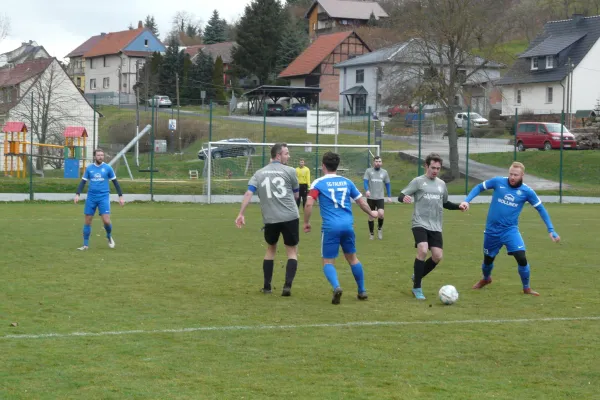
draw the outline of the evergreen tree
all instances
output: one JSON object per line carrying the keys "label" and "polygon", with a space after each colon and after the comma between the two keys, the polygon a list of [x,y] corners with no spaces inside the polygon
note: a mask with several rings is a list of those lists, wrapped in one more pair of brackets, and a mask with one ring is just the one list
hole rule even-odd
{"label": "evergreen tree", "polygon": [[214,98],[214,87],[212,83],[214,63],[212,57],[208,54],[205,53],[200,50],[193,63],[190,70],[190,75],[188,84],[189,88],[188,95],[195,103],[201,103],[201,91],[206,91],[205,105],[210,99]]}
{"label": "evergreen tree", "polygon": [[196,26],[192,24],[188,24],[186,27],[185,32],[186,35],[191,38],[195,38],[198,34],[199,32],[199,28]]}
{"label": "evergreen tree", "polygon": [[232,57],[237,72],[248,75],[255,75],[261,85],[266,83],[274,74],[277,62],[277,53],[281,37],[280,26],[277,22],[284,18],[282,7],[278,0],[253,0],[245,9],[244,14],[241,18],[238,26],[236,39],[237,45],[232,52]]}
{"label": "evergreen tree", "polygon": [[168,44],[159,75],[161,93],[160,94],[169,96],[172,99],[176,97],[176,75],[180,70],[180,64],[178,47],[178,42],[172,38],[171,38]]}
{"label": "evergreen tree", "polygon": [[376,27],[378,24],[378,22],[373,12],[371,12],[369,19],[367,22],[367,26],[372,27]]}
{"label": "evergreen tree", "polygon": [[277,57],[276,72],[278,73],[285,69],[292,61],[298,57],[306,47],[308,44],[308,35],[304,28],[304,21],[292,18],[283,31],[282,38],[277,53]]}
{"label": "evergreen tree", "polygon": [[223,62],[221,56],[218,56],[215,61],[213,70],[212,81],[214,87],[215,99],[216,101],[223,102],[227,99],[224,86],[224,82],[223,78],[224,74],[224,69]]}
{"label": "evergreen tree", "polygon": [[211,44],[223,42],[227,41],[227,24],[225,20],[220,19],[218,11],[215,9],[204,30],[204,34],[203,38],[205,44]]}
{"label": "evergreen tree", "polygon": [[155,20],[154,16],[148,15],[147,15],[144,23],[144,27],[148,29],[157,37],[159,36],[159,33],[156,21]]}

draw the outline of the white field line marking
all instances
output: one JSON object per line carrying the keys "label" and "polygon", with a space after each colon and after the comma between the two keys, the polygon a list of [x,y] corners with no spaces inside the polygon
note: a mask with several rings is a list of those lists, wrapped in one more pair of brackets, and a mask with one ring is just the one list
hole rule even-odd
{"label": "white field line marking", "polygon": [[287,330],[313,328],[335,328],[358,327],[385,326],[437,325],[494,324],[573,321],[600,321],[600,316],[594,316],[590,317],[556,317],[521,319],[499,319],[469,320],[456,320],[444,321],[440,320],[424,321],[374,321],[335,323],[302,324],[294,325],[252,325],[230,326],[216,326],[198,327],[174,329],[150,330],[113,331],[97,332],[85,332],[34,334],[7,335],[0,337],[2,340],[14,339],[33,339],[56,338],[87,337],[112,336],[143,334],[186,333],[192,332],[217,331],[246,331],[269,330]]}

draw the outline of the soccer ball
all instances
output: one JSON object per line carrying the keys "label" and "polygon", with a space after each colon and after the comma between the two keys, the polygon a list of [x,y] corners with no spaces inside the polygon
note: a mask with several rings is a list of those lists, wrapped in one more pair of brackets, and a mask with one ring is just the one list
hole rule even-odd
{"label": "soccer ball", "polygon": [[459,294],[457,290],[454,286],[450,285],[446,285],[442,287],[441,287],[439,291],[439,298],[442,303],[446,305],[450,305],[455,303],[458,299],[459,298]]}

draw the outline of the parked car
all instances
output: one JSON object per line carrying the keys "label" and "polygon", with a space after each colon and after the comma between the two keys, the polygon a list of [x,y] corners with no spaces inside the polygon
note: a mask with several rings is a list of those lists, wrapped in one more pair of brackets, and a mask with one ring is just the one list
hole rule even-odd
{"label": "parked car", "polygon": [[409,112],[410,112],[414,111],[409,107],[401,106],[399,105],[395,105],[397,106],[390,107],[387,109],[387,113],[388,117],[392,118],[396,116],[397,115],[403,115]]}
{"label": "parked car", "polygon": [[[561,123],[531,122],[520,122],[517,126],[516,143],[518,151],[523,151],[529,148],[534,148],[546,150],[556,149],[560,149],[561,139]],[[568,149],[574,149],[578,146],[573,134],[569,132],[567,128],[563,124],[563,148]]]}
{"label": "parked car", "polygon": [[158,108],[163,107],[171,107],[172,103],[169,97],[167,96],[160,96],[158,95],[153,97],[153,98],[148,100],[148,105],[152,107],[153,107],[158,104]]}
{"label": "parked car", "polygon": [[[231,138],[217,141],[224,144],[222,145],[214,144],[211,148],[211,155],[213,159],[217,159],[227,157],[232,157],[247,156],[255,154],[256,150],[254,146],[243,145],[239,145],[239,143],[253,143],[247,138]],[[202,160],[206,159],[208,154],[208,147],[206,146],[201,149],[198,153],[198,158]]]}
{"label": "parked car", "polygon": [[467,128],[467,122],[470,121],[471,125],[475,127],[481,127],[489,125],[489,121],[477,113],[473,112],[469,113],[457,113],[455,116],[455,123],[457,128]]}
{"label": "parked car", "polygon": [[282,105],[278,104],[268,104],[267,106],[266,115],[269,116],[283,116],[284,114],[284,109]]}
{"label": "parked car", "polygon": [[293,103],[291,107],[285,110],[284,114],[287,116],[306,116],[308,111],[310,110],[310,108],[307,104],[297,103]]}

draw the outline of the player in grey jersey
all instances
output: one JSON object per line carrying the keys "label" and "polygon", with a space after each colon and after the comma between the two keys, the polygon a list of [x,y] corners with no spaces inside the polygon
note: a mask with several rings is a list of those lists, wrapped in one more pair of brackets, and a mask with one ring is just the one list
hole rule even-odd
{"label": "player in grey jersey", "polygon": [[[465,207],[448,201],[448,192],[445,182],[437,177],[442,167],[442,159],[438,154],[432,153],[425,158],[425,175],[414,178],[398,197],[398,201],[407,204],[413,203],[412,197],[414,194],[414,210],[412,220],[412,228],[417,254],[414,264],[413,287],[412,291],[417,300],[425,300],[421,285],[422,278],[431,272],[442,259],[443,255],[443,239],[442,235],[443,215],[443,208],[451,210],[459,210],[466,211]],[[431,251],[431,257],[426,260],[428,251]]]}
{"label": "player in grey jersey", "polygon": [[286,165],[290,155],[286,143],[277,143],[271,149],[271,162],[266,166],[260,169],[253,175],[248,184],[248,189],[244,196],[239,214],[235,222],[239,229],[245,224],[244,212],[251,200],[254,193],[258,192],[264,226],[264,237],[268,246],[263,261],[264,284],[261,291],[266,294],[272,293],[271,283],[273,274],[274,262],[279,236],[282,235],[288,259],[286,269],[286,276],[282,296],[290,296],[292,284],[297,270],[297,246],[299,242],[299,213],[296,201],[299,195],[299,185],[295,169]]}
{"label": "player in grey jersey", "polygon": [[[363,179],[365,194],[367,198],[367,202],[370,208],[378,212],[378,239],[382,240],[383,236],[382,229],[384,221],[384,206],[385,200],[384,185],[387,192],[387,198],[388,202],[391,202],[391,187],[389,175],[385,169],[381,168],[382,164],[381,156],[375,156],[373,160],[373,167],[366,170]],[[370,216],[368,222],[370,234],[370,239],[373,240],[374,236],[374,218]]]}

